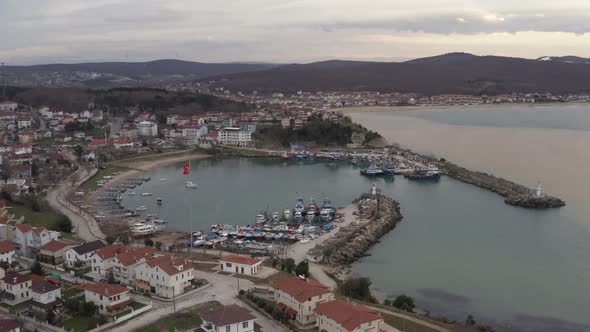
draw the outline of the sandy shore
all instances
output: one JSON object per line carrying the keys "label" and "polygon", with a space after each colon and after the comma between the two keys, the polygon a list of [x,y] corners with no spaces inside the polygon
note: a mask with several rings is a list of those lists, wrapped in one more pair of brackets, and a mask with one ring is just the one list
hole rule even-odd
{"label": "sandy shore", "polygon": [[590,103],[582,102],[573,102],[569,103],[517,103],[495,104],[460,105],[429,105],[407,106],[372,106],[350,107],[328,109],[328,111],[340,112],[344,114],[368,112],[382,112],[405,111],[414,111],[418,110],[423,111],[452,110],[478,109],[487,108],[530,107],[545,107],[559,105],[564,105],[568,106],[573,105],[589,105]]}

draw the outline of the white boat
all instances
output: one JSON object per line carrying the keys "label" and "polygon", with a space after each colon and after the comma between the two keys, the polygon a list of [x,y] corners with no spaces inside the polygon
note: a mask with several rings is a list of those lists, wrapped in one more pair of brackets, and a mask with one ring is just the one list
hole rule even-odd
{"label": "white boat", "polygon": [[147,207],[145,206],[139,206],[141,207],[137,207],[136,210],[137,211],[143,211],[147,210]]}
{"label": "white boat", "polygon": [[155,218],[157,219],[153,219],[153,222],[156,224],[167,224],[168,222],[168,220],[166,219]]}
{"label": "white boat", "polygon": [[279,213],[280,212],[276,211],[272,213],[272,217],[273,221],[278,221],[279,219]]}
{"label": "white boat", "polygon": [[141,193],[141,196],[153,196],[153,193],[145,192],[146,193]]}
{"label": "white boat", "polygon": [[265,215],[261,212],[259,212],[256,217],[256,223],[259,224],[266,223],[267,220]]}
{"label": "white boat", "polygon": [[143,223],[134,223],[130,229],[131,233],[135,236],[144,236],[153,234],[156,231],[154,226],[152,225],[147,224]]}
{"label": "white boat", "polygon": [[126,193],[130,196],[132,196],[136,194],[134,191],[133,191]]}
{"label": "white boat", "polygon": [[288,209],[286,209],[283,214],[284,219],[290,220],[292,217],[292,211]]}
{"label": "white boat", "polygon": [[161,181],[167,181],[167,179],[163,178],[161,179],[159,180]]}
{"label": "white boat", "polygon": [[198,184],[194,183],[191,181],[187,181],[185,185],[186,188],[198,188]]}

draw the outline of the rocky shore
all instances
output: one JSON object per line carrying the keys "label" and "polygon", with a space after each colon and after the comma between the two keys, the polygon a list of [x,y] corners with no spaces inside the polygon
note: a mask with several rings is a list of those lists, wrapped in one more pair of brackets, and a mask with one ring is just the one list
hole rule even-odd
{"label": "rocky shore", "polygon": [[377,193],[377,200],[373,199],[370,194],[364,194],[352,203],[357,204],[359,221],[342,228],[332,237],[319,244],[310,251],[310,256],[313,256],[317,262],[326,266],[336,274],[340,274],[352,264],[356,260],[364,256],[369,249],[384,235],[394,228],[402,218],[399,203],[391,198]]}
{"label": "rocky shore", "polygon": [[472,171],[449,162],[442,162],[439,166],[444,173],[449,176],[460,181],[491,191],[505,198],[505,203],[511,205],[527,208],[543,209],[550,208],[558,208],[566,205],[564,201],[555,197],[543,194],[538,196],[535,191],[528,188],[505,179],[499,178],[489,174],[481,172]]}

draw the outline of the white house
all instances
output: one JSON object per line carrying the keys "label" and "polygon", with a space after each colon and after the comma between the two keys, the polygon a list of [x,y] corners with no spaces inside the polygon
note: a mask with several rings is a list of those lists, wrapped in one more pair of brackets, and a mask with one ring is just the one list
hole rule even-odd
{"label": "white house", "polygon": [[70,249],[66,251],[64,256],[65,262],[68,267],[75,267],[77,263],[84,265],[89,265],[90,258],[93,256],[96,251],[106,246],[105,243],[99,240],[89,242],[85,243],[78,246]]}
{"label": "white house", "polygon": [[45,320],[49,316],[49,312],[53,311],[56,316],[60,315],[60,310],[63,306],[63,303],[61,291],[61,285],[59,282],[55,282],[40,276],[33,276],[31,290],[32,301],[31,302],[31,308]]}
{"label": "white house", "polygon": [[127,249],[123,244],[120,243],[102,248],[96,251],[96,252],[91,258],[91,273],[97,276],[98,279],[105,276],[108,271],[112,271],[114,259],[119,254],[126,251]]}
{"label": "white house", "polygon": [[219,260],[220,264],[220,270],[224,272],[237,273],[247,275],[252,275],[257,274],[260,270],[263,260],[249,257],[245,256],[233,255],[230,255],[223,257]]}
{"label": "white house", "polygon": [[88,283],[77,287],[84,290],[85,301],[96,304],[100,313],[112,315],[125,310],[133,301],[130,296],[130,290],[120,285],[99,282],[97,283]]}
{"label": "white house", "polygon": [[172,298],[184,293],[185,289],[191,285],[191,281],[195,278],[194,270],[190,261],[181,256],[164,255],[147,260],[138,266],[136,272],[136,289],[144,293],[153,293],[161,297]]}
{"label": "white house", "polygon": [[0,262],[3,262],[8,264],[12,264],[12,263],[15,259],[15,254],[18,247],[19,246],[15,243],[11,241],[7,240],[4,240],[0,241]]}
{"label": "white house", "polygon": [[207,126],[196,124],[190,124],[181,127],[183,137],[201,137],[207,135],[208,131]]}
{"label": "white house", "polygon": [[136,280],[136,271],[139,266],[154,255],[155,251],[153,248],[145,247],[140,247],[136,248],[128,248],[123,252],[115,256],[112,262],[113,272],[114,279],[123,285],[132,286]]}
{"label": "white house", "polygon": [[70,249],[81,244],[75,241],[65,240],[54,240],[40,247],[37,257],[41,262],[43,262],[54,265],[60,265],[64,260],[64,254]]}
{"label": "white house", "polygon": [[248,310],[236,304],[231,305],[216,307],[198,313],[203,320],[202,329],[213,332],[254,332],[254,324],[256,317]]}
{"label": "white house", "polygon": [[142,121],[136,126],[139,130],[139,135],[141,136],[150,137],[154,137],[158,135],[158,127],[156,123],[149,121]]}
{"label": "white house", "polygon": [[19,129],[30,128],[32,124],[31,118],[18,118],[17,123],[18,130]]}
{"label": "white house", "polygon": [[28,224],[17,224],[15,227],[14,236],[14,240],[19,246],[19,253],[26,256],[29,256],[43,246],[52,241],[59,239],[60,233],[55,231],[51,231],[43,227],[33,227]]}
{"label": "white house", "polygon": [[14,305],[30,300],[31,298],[30,288],[32,284],[32,281],[30,276],[14,272],[15,273],[9,273],[1,280],[3,281],[2,286],[3,287],[2,298],[4,302],[10,305]]}
{"label": "white house", "polygon": [[347,301],[337,300],[318,304],[314,310],[317,316],[317,325],[319,331],[334,332],[379,332],[383,320],[379,313],[362,305]]}
{"label": "white house", "polygon": [[247,131],[243,130],[238,127],[227,127],[221,129],[218,134],[218,140],[221,144],[226,145],[245,147],[250,145],[251,141],[251,133]]}
{"label": "white house", "polygon": [[2,101],[4,102],[0,102],[0,111],[13,111],[17,109],[18,108],[18,104],[17,102],[9,101]]}
{"label": "white house", "polygon": [[312,279],[304,279],[297,276],[281,279],[271,283],[275,291],[274,296],[274,300],[281,309],[301,328],[310,328],[316,325],[316,315],[314,310],[318,304],[334,300],[334,294],[328,287]]}

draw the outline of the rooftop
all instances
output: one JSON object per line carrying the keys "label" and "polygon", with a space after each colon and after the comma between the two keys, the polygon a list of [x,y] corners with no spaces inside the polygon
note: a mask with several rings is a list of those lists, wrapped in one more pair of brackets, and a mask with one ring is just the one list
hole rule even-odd
{"label": "rooftop", "polygon": [[221,258],[220,261],[229,262],[238,264],[253,265],[262,262],[262,260],[245,256],[233,255],[229,255]]}
{"label": "rooftop", "polygon": [[9,284],[14,285],[20,284],[25,282],[31,280],[31,276],[21,274],[16,272],[10,272],[12,273],[7,273],[5,277],[2,279],[5,283]]}
{"label": "rooftop", "polygon": [[3,240],[1,241],[0,242],[0,254],[8,253],[9,252],[16,250],[18,247],[19,246],[15,243],[11,241],[7,240]]}
{"label": "rooftop", "polygon": [[298,302],[304,302],[315,296],[332,293],[332,292],[328,287],[324,285],[319,282],[312,279],[305,279],[295,276],[278,280],[272,283],[272,287],[276,289],[280,290],[294,297]]}
{"label": "rooftop", "polygon": [[115,295],[121,294],[130,291],[125,287],[120,285],[98,282],[96,283],[89,283],[78,286],[76,286],[77,288],[98,294],[104,296],[109,297]]}
{"label": "rooftop", "polygon": [[40,249],[43,250],[51,252],[56,252],[69,246],[75,246],[79,244],[79,242],[66,240],[54,240],[50,242],[41,247]]}
{"label": "rooftop", "polygon": [[242,322],[257,319],[250,311],[235,304],[231,305],[218,307],[207,310],[200,312],[200,315],[204,321],[209,322],[219,327]]}
{"label": "rooftop", "polygon": [[105,243],[99,240],[95,240],[95,241],[88,242],[80,245],[76,247],[72,248],[78,255],[83,255],[88,253],[93,252],[106,246]]}
{"label": "rooftop", "polygon": [[359,327],[363,324],[369,322],[381,319],[379,313],[364,306],[356,303],[339,300],[332,301],[318,304],[314,311],[319,315],[321,315],[335,321],[347,330],[351,331]]}
{"label": "rooftop", "polygon": [[161,256],[150,259],[146,262],[151,268],[156,266],[163,270],[166,273],[171,276],[188,270],[192,268],[192,263],[188,260],[181,256],[165,255],[166,256]]}

